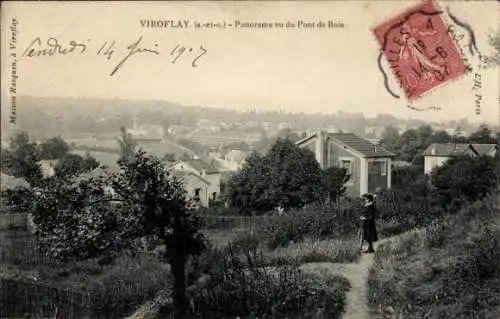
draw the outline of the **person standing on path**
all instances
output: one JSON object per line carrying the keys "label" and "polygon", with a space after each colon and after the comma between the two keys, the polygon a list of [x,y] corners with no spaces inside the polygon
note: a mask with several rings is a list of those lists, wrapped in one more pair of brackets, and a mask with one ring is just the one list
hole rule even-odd
{"label": "person standing on path", "polygon": [[365,206],[361,217],[362,223],[362,242],[367,240],[368,244],[368,248],[367,253],[374,253],[375,251],[373,247],[373,242],[378,241],[378,237],[375,220],[377,213],[375,206],[374,199],[374,195],[370,194],[363,195],[365,202]]}

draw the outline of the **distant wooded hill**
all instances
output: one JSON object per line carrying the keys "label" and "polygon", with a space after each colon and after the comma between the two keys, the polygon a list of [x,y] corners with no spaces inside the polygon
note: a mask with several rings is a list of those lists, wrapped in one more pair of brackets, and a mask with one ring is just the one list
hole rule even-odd
{"label": "distant wooded hill", "polygon": [[[348,113],[341,111],[334,114],[293,114],[280,111],[257,112],[253,111],[241,112],[233,110],[193,106],[186,106],[166,101],[154,100],[137,100],[49,97],[18,96],[17,113],[17,122],[20,128],[40,138],[48,137],[60,134],[71,138],[86,137],[90,134],[102,137],[107,134],[115,135],[121,125],[131,127],[135,121],[141,124],[157,124],[168,128],[174,125],[194,127],[201,118],[217,121],[223,121],[228,124],[247,123],[254,122],[277,126],[284,123],[295,130],[299,130],[334,127],[338,129],[364,135],[366,128],[375,126],[382,128],[388,125],[405,126],[418,126],[426,124],[434,124],[415,119],[409,120],[399,119],[387,114],[380,114],[375,118],[366,118],[360,113]],[[2,132],[8,134],[9,107],[2,107]]]}

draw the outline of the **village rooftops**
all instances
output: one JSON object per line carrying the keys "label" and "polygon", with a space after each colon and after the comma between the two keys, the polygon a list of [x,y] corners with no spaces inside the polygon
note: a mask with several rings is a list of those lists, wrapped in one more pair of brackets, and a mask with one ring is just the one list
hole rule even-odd
{"label": "village rooftops", "polygon": [[495,144],[480,144],[458,143],[433,143],[424,151],[423,156],[436,156],[440,157],[459,156],[474,153],[479,156],[489,154],[493,151],[498,149],[498,146]]}

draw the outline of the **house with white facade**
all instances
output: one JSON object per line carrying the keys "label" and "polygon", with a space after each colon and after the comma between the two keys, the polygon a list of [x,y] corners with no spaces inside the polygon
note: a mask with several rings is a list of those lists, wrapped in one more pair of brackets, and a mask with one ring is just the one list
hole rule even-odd
{"label": "house with white facade", "polygon": [[441,166],[451,158],[459,156],[479,156],[486,155],[494,157],[498,149],[498,144],[480,144],[458,143],[433,143],[423,152],[424,160],[424,174],[430,174],[434,168]]}
{"label": "house with white facade", "polygon": [[351,177],[346,186],[347,192],[352,196],[360,196],[368,192],[372,193],[382,189],[391,187],[391,167],[392,160],[395,155],[382,147],[372,143],[352,133],[330,133],[319,130],[318,131],[304,138],[296,143],[300,147],[311,150],[315,155],[316,159],[322,169],[334,166],[347,168],[347,172]]}
{"label": "house with white facade", "polygon": [[224,158],[226,167],[230,171],[238,171],[242,168],[247,156],[247,153],[243,151],[239,150],[231,150],[226,154]]}
{"label": "house with white facade", "polygon": [[179,160],[170,165],[167,169],[169,171],[180,180],[184,181],[186,192],[187,190],[189,196],[194,199],[199,199],[201,204],[208,208],[210,200],[216,200],[220,194],[221,173],[212,165],[200,159],[190,159],[188,160]]}

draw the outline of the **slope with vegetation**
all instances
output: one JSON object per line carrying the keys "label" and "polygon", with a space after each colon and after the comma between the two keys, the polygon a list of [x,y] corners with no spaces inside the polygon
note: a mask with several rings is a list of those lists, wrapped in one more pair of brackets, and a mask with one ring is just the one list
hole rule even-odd
{"label": "slope with vegetation", "polygon": [[477,158],[468,157],[454,158],[432,172],[430,179],[431,184],[424,180],[417,180],[408,183],[405,190],[397,187],[393,191],[403,198],[405,209],[398,209],[384,212],[386,218],[393,218],[403,225],[405,230],[412,229],[397,240],[384,244],[378,249],[368,283],[370,305],[385,318],[403,317],[418,318],[498,318],[500,307],[500,203],[498,194],[499,166],[499,155],[494,158],[484,156]]}

